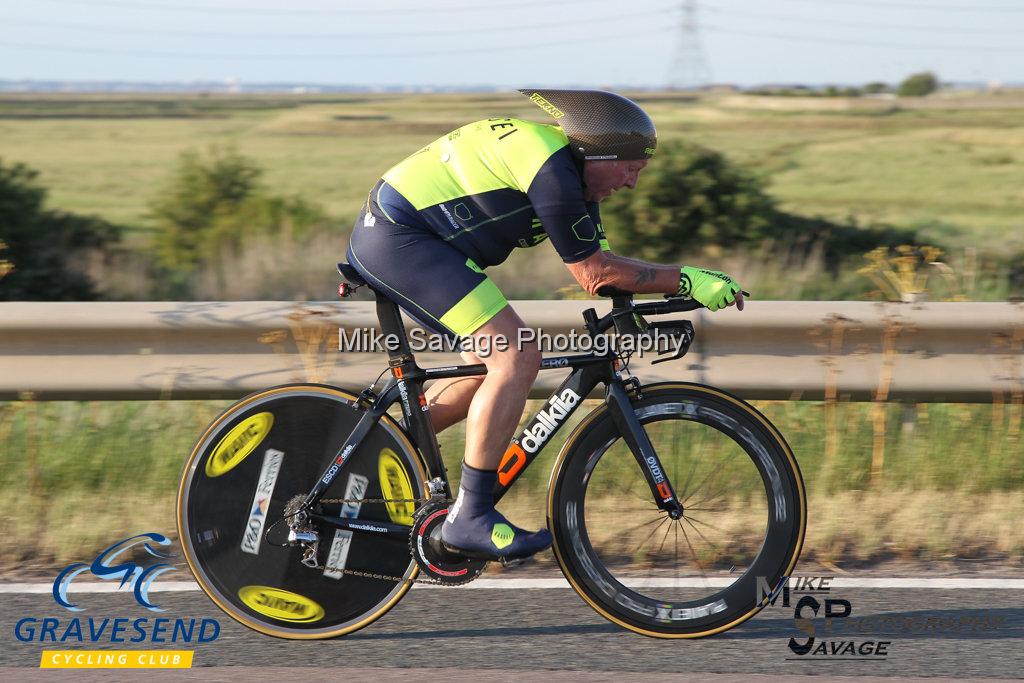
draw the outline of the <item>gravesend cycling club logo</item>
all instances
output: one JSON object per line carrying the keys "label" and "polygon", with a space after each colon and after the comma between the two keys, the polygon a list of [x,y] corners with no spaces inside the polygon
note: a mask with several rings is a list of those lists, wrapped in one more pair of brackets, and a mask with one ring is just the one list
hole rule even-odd
{"label": "gravesend cycling club logo", "polygon": [[150,602],[148,595],[150,583],[158,576],[174,568],[168,563],[157,563],[144,568],[131,561],[121,561],[121,557],[127,551],[139,545],[151,556],[165,560],[170,555],[159,551],[155,546],[165,547],[170,545],[171,541],[163,535],[155,533],[145,533],[115,543],[103,551],[89,564],[77,562],[70,565],[60,572],[54,582],[52,593],[57,604],[71,611],[80,611],[84,609],[70,602],[68,595],[69,586],[74,578],[86,570],[90,571],[95,577],[105,580],[120,580],[118,590],[127,586],[133,591],[137,603],[152,611],[161,612],[165,610]]}
{"label": "gravesend cycling club logo", "polygon": [[[77,589],[80,593],[96,592],[97,585],[111,586],[115,593],[131,593],[135,603],[149,612],[158,613],[167,611],[152,600],[149,594],[155,579],[175,568],[168,562],[172,541],[162,534],[150,532],[129,537],[105,548],[90,562],[74,562],[60,571],[53,582],[51,593],[55,603],[69,612],[97,611],[99,600],[73,597]],[[195,618],[95,616],[66,618],[29,616],[19,619],[14,627],[14,637],[22,643],[61,644],[135,644],[152,645],[214,642],[220,635],[220,622],[210,618]],[[40,668],[186,668],[191,666],[193,651],[165,649],[133,650],[42,650]],[[102,582],[87,584],[85,580],[88,575]]]}

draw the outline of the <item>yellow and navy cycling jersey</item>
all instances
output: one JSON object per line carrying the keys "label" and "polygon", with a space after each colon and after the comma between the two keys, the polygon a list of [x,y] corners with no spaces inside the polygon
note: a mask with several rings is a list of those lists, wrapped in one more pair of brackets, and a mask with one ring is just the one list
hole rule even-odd
{"label": "yellow and navy cycling jersey", "polygon": [[507,306],[507,300],[483,269],[503,262],[515,247],[530,247],[549,239],[565,263],[577,262],[607,247],[596,203],[584,202],[582,174],[568,148],[568,140],[560,128],[511,118],[499,118],[476,122],[458,129],[428,145],[387,171],[373,188],[354,227],[349,243],[348,259],[373,288],[385,294],[422,325],[446,336],[461,336],[473,333]]}
{"label": "yellow and navy cycling jersey", "polygon": [[608,246],[601,227],[597,202],[584,202],[581,172],[568,149],[568,140],[560,127],[511,118],[496,118],[473,122],[439,138],[388,170],[368,197],[368,209],[395,224],[427,228],[483,268],[503,262],[515,247],[532,247],[549,238],[564,262],[577,262]]}

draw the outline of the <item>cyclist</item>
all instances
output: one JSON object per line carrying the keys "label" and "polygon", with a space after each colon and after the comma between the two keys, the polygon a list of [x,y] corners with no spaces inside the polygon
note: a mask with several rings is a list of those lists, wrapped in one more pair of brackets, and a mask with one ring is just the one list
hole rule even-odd
{"label": "cyclist", "polygon": [[[741,286],[724,273],[690,266],[661,265],[614,255],[608,247],[597,204],[623,187],[633,188],[656,148],[656,130],[649,116],[634,102],[614,93],[586,90],[520,90],[558,122],[555,126],[513,118],[494,118],[468,124],[432,142],[387,171],[370,191],[351,236],[347,259],[374,288],[388,295],[421,325],[447,337],[473,337],[478,354],[464,350],[463,359],[487,366],[486,376],[440,380],[425,393],[436,432],[467,418],[464,458],[459,492],[442,529],[442,543],[455,552],[490,560],[525,558],[550,546],[551,534],[545,529],[531,533],[514,526],[494,508],[493,496],[499,464],[521,417],[542,358],[536,342],[519,346],[517,330],[525,325],[483,269],[502,263],[515,247],[531,247],[549,239],[576,281],[591,295],[604,285],[637,293],[663,293],[692,298],[714,311],[735,304],[743,310]],[[507,348],[478,338],[499,339],[498,334],[511,341]]]}

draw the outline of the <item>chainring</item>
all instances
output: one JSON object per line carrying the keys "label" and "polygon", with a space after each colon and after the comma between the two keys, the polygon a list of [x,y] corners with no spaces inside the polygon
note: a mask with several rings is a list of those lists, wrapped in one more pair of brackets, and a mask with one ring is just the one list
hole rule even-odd
{"label": "chainring", "polygon": [[469,558],[452,553],[443,548],[440,541],[440,533],[449,509],[449,501],[433,501],[424,505],[417,512],[410,535],[410,552],[423,573],[435,581],[447,585],[458,585],[467,583],[477,578],[483,571],[487,564],[486,560]]}

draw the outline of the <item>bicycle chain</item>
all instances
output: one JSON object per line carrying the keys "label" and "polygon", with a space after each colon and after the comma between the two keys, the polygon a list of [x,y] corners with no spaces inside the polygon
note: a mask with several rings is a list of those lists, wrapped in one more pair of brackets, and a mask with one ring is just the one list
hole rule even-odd
{"label": "bicycle chain", "polygon": [[[419,577],[415,579],[408,579],[372,572],[342,568],[328,565],[324,567],[324,571],[330,571],[344,575],[349,575],[406,584],[418,583],[444,586],[449,587],[457,584],[448,583],[424,577]],[[376,503],[405,503],[412,502],[418,505],[432,500],[453,503],[453,499],[447,498],[397,499],[370,498],[366,499],[321,499],[319,503],[332,504],[344,504],[351,503],[355,504]]]}

